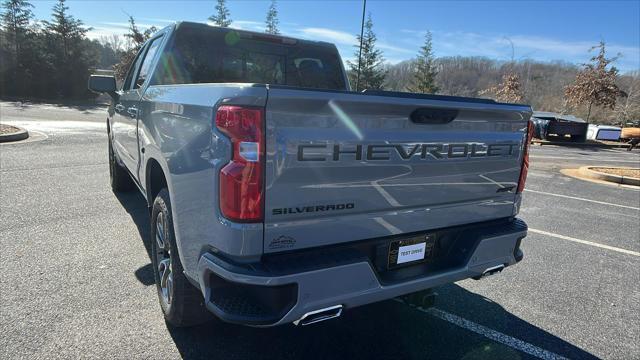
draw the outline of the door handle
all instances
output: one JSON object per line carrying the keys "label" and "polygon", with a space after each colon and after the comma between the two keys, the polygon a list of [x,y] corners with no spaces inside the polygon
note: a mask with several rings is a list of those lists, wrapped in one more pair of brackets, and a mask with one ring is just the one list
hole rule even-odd
{"label": "door handle", "polygon": [[138,112],[137,108],[133,107],[129,107],[127,110],[127,112],[132,118],[136,118],[138,114]]}
{"label": "door handle", "polygon": [[120,104],[116,104],[118,105],[115,105],[115,110],[118,112],[123,112],[125,109],[124,105]]}
{"label": "door handle", "polygon": [[457,117],[459,113],[458,109],[425,108],[424,108],[418,108],[411,113],[410,117],[411,121],[417,124],[446,124],[451,122]]}

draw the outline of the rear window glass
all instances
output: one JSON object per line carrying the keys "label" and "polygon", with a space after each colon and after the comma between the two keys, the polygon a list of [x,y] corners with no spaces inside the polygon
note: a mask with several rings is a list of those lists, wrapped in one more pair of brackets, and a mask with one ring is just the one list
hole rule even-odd
{"label": "rear window glass", "polygon": [[262,83],[337,90],[345,90],[346,86],[339,57],[336,50],[330,47],[300,43],[292,44],[284,44],[276,39],[254,39],[247,35],[232,30],[222,31],[217,28],[187,28],[178,29],[172,42],[166,49],[157,68],[152,84],[227,83]]}

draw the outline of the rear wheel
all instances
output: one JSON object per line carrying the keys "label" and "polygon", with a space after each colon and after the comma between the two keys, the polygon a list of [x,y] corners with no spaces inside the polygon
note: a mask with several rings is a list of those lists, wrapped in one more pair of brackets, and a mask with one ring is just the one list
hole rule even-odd
{"label": "rear wheel", "polygon": [[213,317],[205,307],[202,295],[186,278],[179,256],[178,249],[176,245],[171,212],[171,207],[168,190],[164,187],[156,197],[153,204],[151,219],[152,260],[157,291],[163,313],[166,321],[175,326],[193,326],[207,321]]}
{"label": "rear wheel", "polygon": [[586,136],[584,135],[571,135],[571,140],[574,142],[585,142],[586,140]]}
{"label": "rear wheel", "polygon": [[109,162],[110,180],[110,184],[113,192],[121,192],[130,191],[134,185],[132,180],[130,176],[126,170],[117,162],[116,155],[113,150],[111,139],[109,139],[108,144]]}

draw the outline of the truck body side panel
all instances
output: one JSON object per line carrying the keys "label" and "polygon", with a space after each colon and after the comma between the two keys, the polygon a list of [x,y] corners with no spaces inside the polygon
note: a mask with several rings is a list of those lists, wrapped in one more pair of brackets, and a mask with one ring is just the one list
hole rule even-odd
{"label": "truck body side panel", "polygon": [[[140,103],[142,114],[140,125],[140,145],[144,150],[141,161],[145,168],[151,159],[159,162],[165,173],[171,198],[175,233],[180,252],[181,260],[186,272],[195,279],[195,271],[200,255],[206,251],[220,251],[224,253],[254,259],[262,254],[263,224],[234,224],[221,217],[218,200],[218,173],[231,157],[231,146],[228,139],[213,129],[215,110],[220,102],[237,105],[264,106],[266,99],[266,88],[242,84],[205,84],[199,85],[152,86],[147,89]],[[147,184],[146,171],[141,171],[141,184]]]}

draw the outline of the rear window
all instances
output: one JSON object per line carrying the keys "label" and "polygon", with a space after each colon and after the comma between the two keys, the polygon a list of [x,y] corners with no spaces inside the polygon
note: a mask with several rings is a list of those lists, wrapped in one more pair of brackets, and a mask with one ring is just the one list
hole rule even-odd
{"label": "rear window", "polygon": [[277,38],[254,39],[251,35],[231,30],[222,30],[218,28],[192,28],[186,27],[178,30],[163,54],[159,65],[156,70],[152,84],[233,83],[258,83],[338,90],[345,90],[346,86],[342,71],[341,60],[334,48],[297,42],[293,44],[284,44]]}

